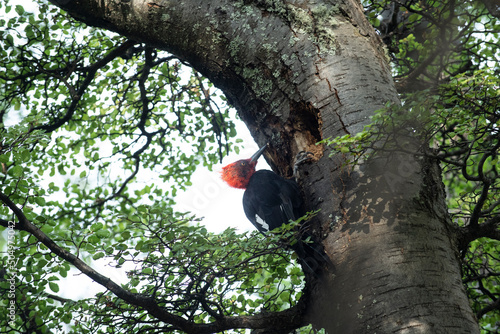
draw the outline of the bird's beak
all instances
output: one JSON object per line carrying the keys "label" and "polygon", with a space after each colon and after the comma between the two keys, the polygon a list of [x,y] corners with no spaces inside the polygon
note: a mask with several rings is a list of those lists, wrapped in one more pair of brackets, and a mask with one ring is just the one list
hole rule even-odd
{"label": "bird's beak", "polygon": [[265,150],[267,147],[267,143],[259,149],[255,154],[251,156],[250,161],[256,163],[259,158]]}

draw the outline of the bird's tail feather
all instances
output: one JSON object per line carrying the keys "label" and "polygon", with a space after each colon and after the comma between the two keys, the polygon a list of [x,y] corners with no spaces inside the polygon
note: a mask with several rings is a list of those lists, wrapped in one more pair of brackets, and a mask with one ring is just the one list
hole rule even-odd
{"label": "bird's tail feather", "polygon": [[328,272],[333,272],[334,266],[332,262],[328,256],[324,251],[323,247],[320,243],[316,242],[312,236],[305,232],[302,236],[301,240],[299,240],[292,246],[293,250],[297,253],[299,260],[305,270],[309,271],[312,275],[318,276],[324,273],[325,268]]}

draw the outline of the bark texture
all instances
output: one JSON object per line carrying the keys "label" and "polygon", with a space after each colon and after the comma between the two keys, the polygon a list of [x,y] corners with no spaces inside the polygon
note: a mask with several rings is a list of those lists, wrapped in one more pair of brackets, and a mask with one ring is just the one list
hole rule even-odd
{"label": "bark texture", "polygon": [[462,285],[453,232],[447,215],[439,169],[436,163],[412,154],[394,153],[381,154],[370,162],[356,167],[353,171],[338,158],[330,158],[328,148],[315,144],[321,139],[360,132],[374,111],[398,98],[379,38],[365,19],[360,4],[354,0],[334,1],[245,1],[95,0],[53,1],[77,18],[90,24],[104,27],[170,52],[191,64],[225,92],[259,144],[269,141],[273,149],[266,159],[283,175],[290,175],[294,155],[301,150],[314,152],[315,160],[301,169],[301,181],[309,209],[321,209],[316,221],[318,233],[325,237],[324,244],[337,269],[335,277],[317,283],[311,293],[313,302],[304,316],[316,326],[327,328],[330,333],[479,333]]}
{"label": "bark texture", "polygon": [[[474,333],[478,331],[461,282],[460,270],[452,226],[448,219],[439,169],[435,162],[401,153],[394,153],[387,156],[382,156],[350,173],[338,171],[338,178],[330,188],[337,196],[338,201],[333,211],[327,211],[331,217],[330,230],[325,242],[329,254],[333,254],[337,269],[336,276],[329,288],[336,312],[320,314],[320,319],[330,319],[324,326],[338,333]],[[317,185],[311,188],[318,189]]]}

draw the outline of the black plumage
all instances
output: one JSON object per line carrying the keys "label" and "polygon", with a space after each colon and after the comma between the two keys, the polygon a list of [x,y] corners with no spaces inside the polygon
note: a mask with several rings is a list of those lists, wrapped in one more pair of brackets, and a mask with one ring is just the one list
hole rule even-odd
{"label": "black plumage", "polygon": [[[245,214],[250,221],[260,232],[264,234],[287,223],[291,220],[296,220],[305,215],[305,211],[303,207],[303,201],[298,184],[293,180],[285,179],[271,171],[267,170],[259,170],[252,175],[249,181],[243,197],[243,205]],[[301,231],[299,240],[288,240],[289,246],[297,253],[298,257],[304,268],[312,274],[317,275],[322,264],[332,265],[330,260],[323,250],[321,245],[315,241],[309,233]]]}
{"label": "black plumage", "polygon": [[279,227],[290,220],[295,220],[303,216],[305,213],[302,208],[302,201],[299,188],[295,181],[285,179],[271,171],[267,170],[259,170],[252,175],[243,196],[243,205],[244,211],[247,217],[251,222],[262,234]]}

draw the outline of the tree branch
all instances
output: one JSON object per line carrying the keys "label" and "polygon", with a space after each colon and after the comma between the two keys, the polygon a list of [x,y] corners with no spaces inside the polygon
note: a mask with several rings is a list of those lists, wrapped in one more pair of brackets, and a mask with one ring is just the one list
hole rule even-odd
{"label": "tree branch", "polygon": [[[19,226],[15,229],[23,230],[31,234],[57,256],[72,264],[84,274],[113,293],[118,297],[126,302],[143,308],[151,315],[164,322],[173,325],[174,327],[187,333],[199,334],[219,332],[231,329],[240,328],[267,329],[265,328],[282,328],[285,330],[292,330],[296,328],[304,326],[308,323],[304,311],[306,307],[306,292],[296,305],[284,311],[272,313],[266,313],[250,316],[221,317],[212,323],[201,324],[191,322],[179,316],[173,314],[160,307],[152,297],[137,293],[133,293],[123,288],[109,278],[101,274],[90,267],[79,258],[57,244],[36,226],[29,221],[19,207],[6,195],[0,191],[0,199],[14,214],[17,217]],[[1,219],[0,223],[4,225],[5,221]]]}
{"label": "tree branch", "polygon": [[54,131],[63,125],[70,120],[73,116],[76,110],[77,106],[80,101],[86,90],[92,82],[98,70],[103,67],[117,57],[123,54],[131,47],[138,43],[131,40],[127,40],[119,46],[111,51],[103,58],[91,66],[87,68],[87,75],[85,79],[80,87],[74,96],[72,96],[72,101],[66,112],[66,113],[63,117],[58,119],[52,123],[32,128],[35,130],[39,129],[46,132],[50,132]]}
{"label": "tree branch", "polygon": [[477,319],[483,318],[481,317],[485,315],[485,314],[494,310],[500,310],[500,298],[498,298],[491,303],[489,304],[485,307],[478,311],[476,315]]}
{"label": "tree branch", "polygon": [[480,224],[474,225],[469,225],[459,228],[460,235],[459,238],[459,249],[463,251],[473,241],[480,238],[485,237],[492,239],[499,240],[500,242],[500,216],[495,216],[491,218]]}

